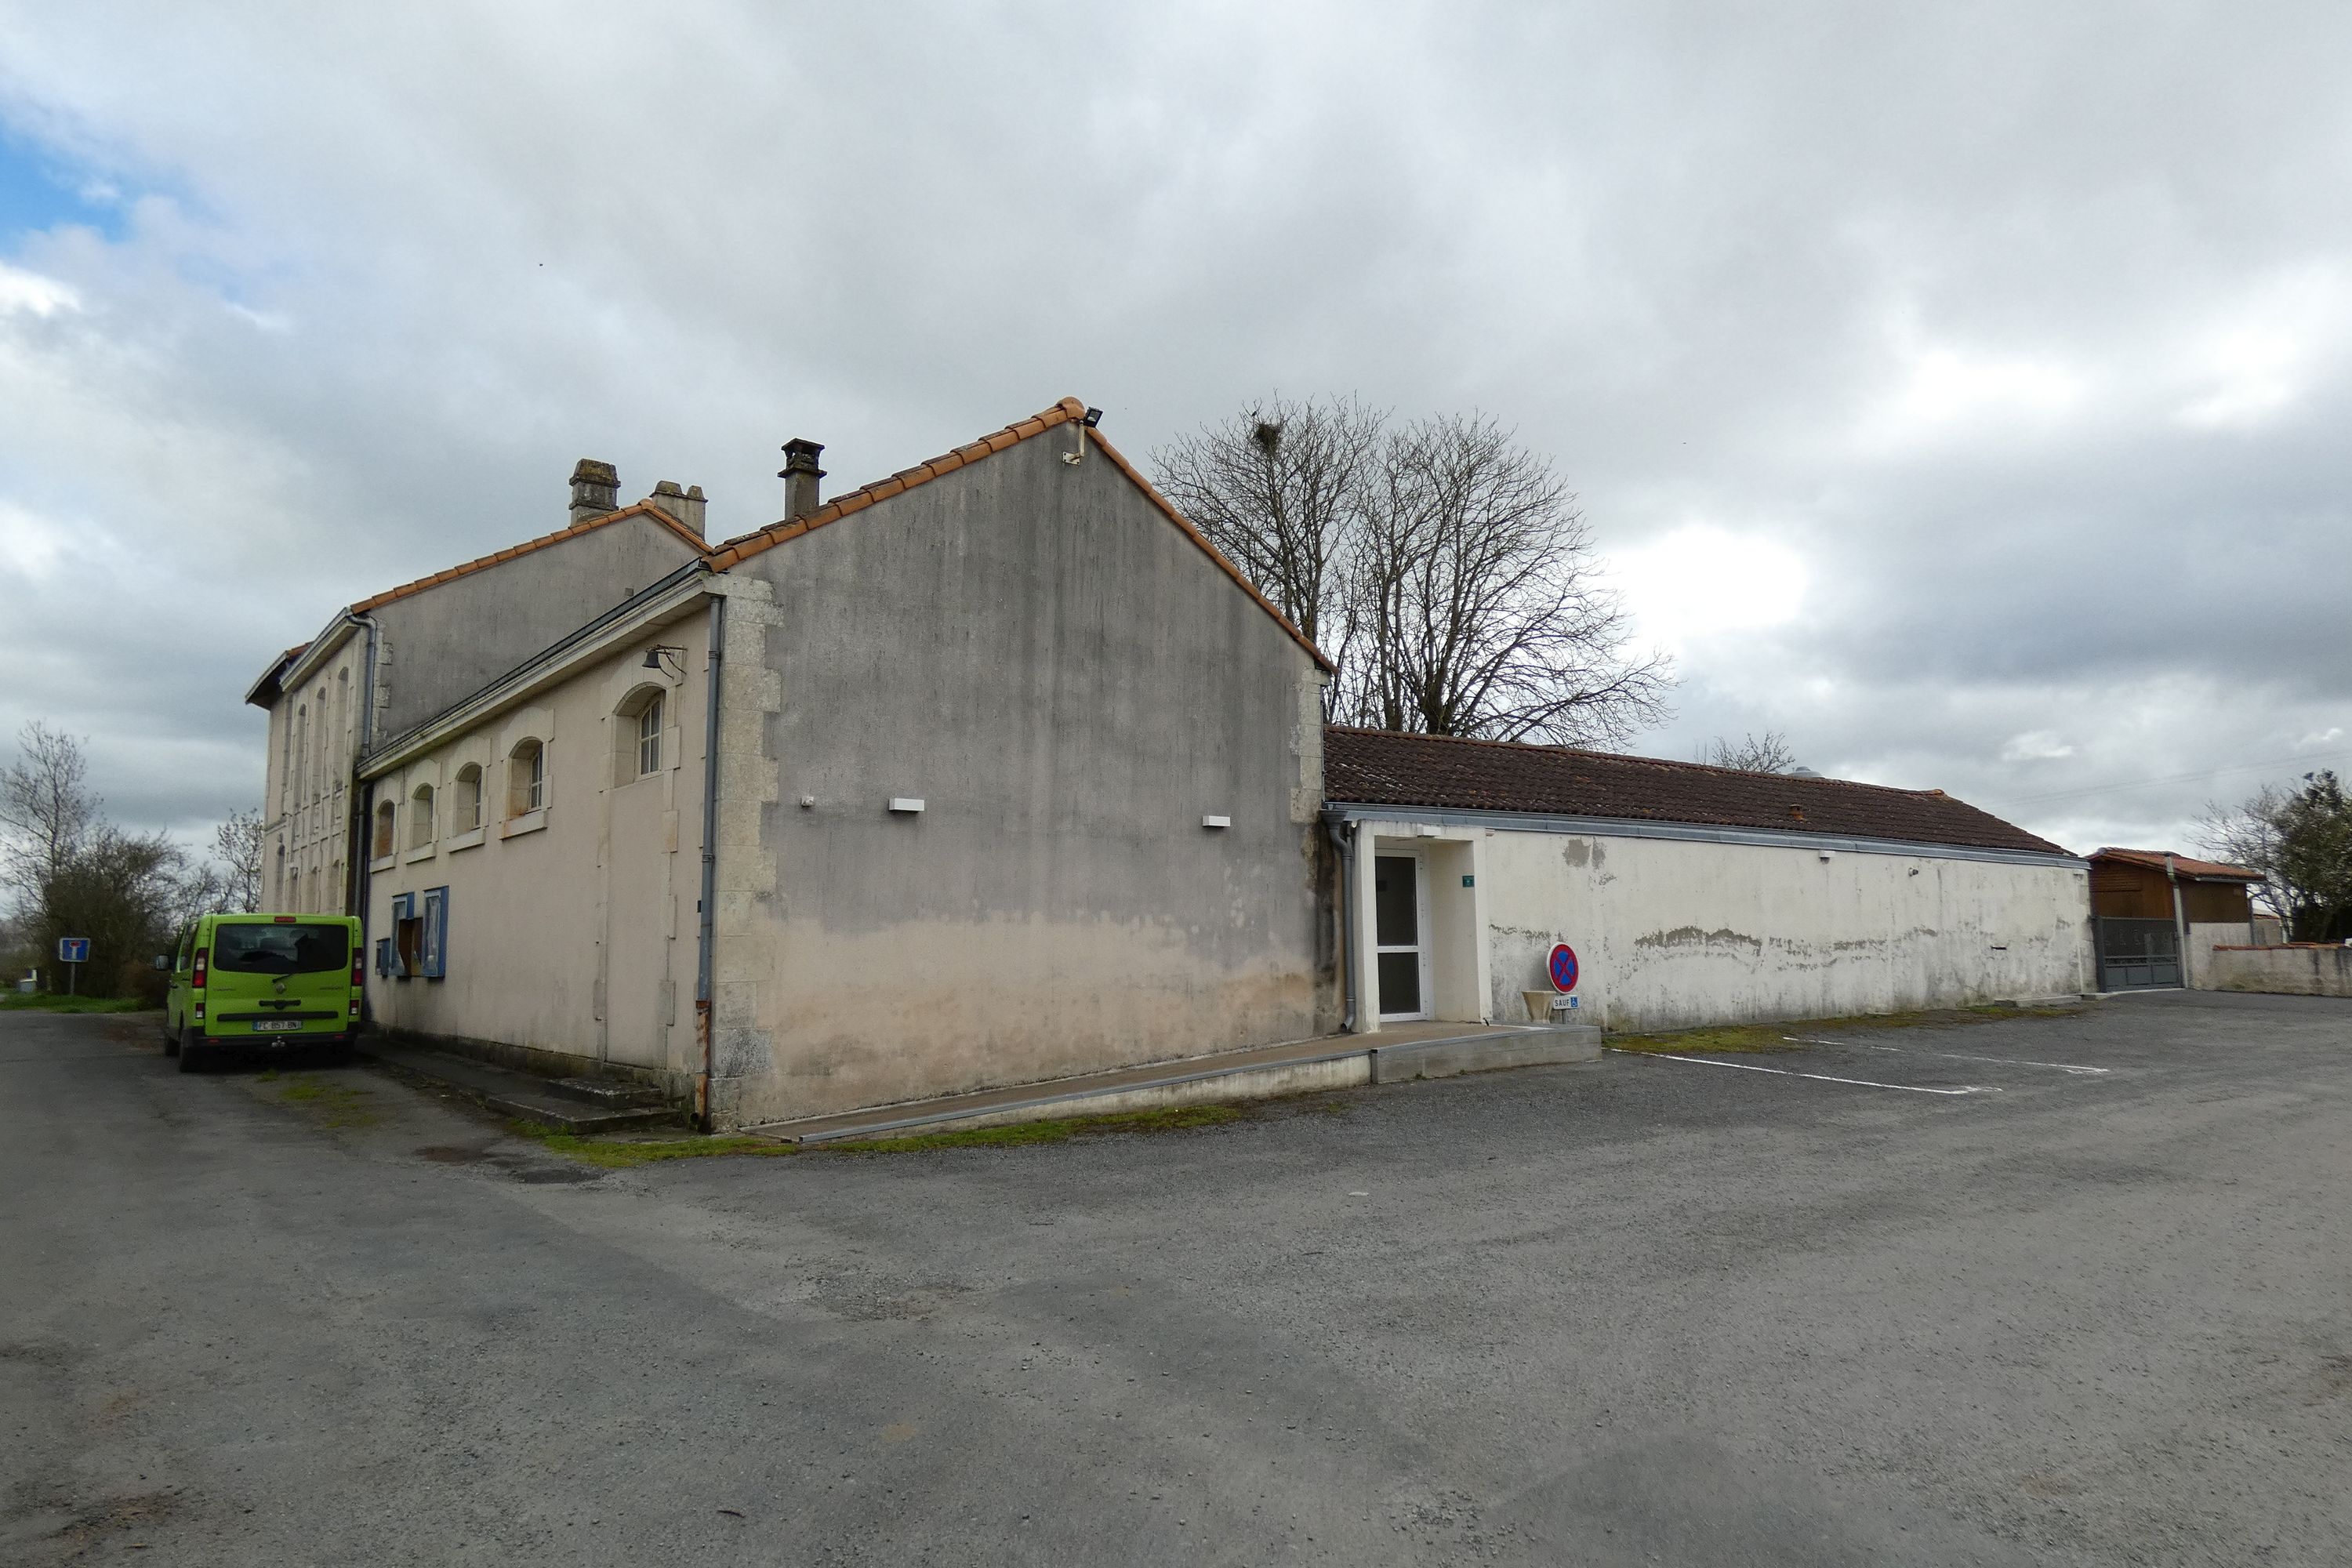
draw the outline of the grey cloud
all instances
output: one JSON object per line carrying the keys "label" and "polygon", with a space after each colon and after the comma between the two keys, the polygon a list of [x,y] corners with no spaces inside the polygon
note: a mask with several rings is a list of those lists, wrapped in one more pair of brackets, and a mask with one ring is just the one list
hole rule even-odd
{"label": "grey cloud", "polygon": [[[2351,289],[2341,8],[1731,6],[968,9],[726,7],[337,8],[1,5],[0,122],[149,198],[113,243],[85,233],[0,237],[0,258],[73,285],[81,311],[0,317],[0,501],[105,550],[69,570],[0,575],[0,725],[42,711],[104,740],[110,795],[152,823],[214,816],[258,787],[259,751],[186,749],[252,723],[236,700],[264,660],[348,599],[553,526],[573,458],[614,459],[632,495],[665,477],[706,486],[720,532],[774,516],[778,442],[824,439],[835,483],[858,483],[1075,392],[1111,409],[1110,433],[1137,455],[1263,391],[1350,391],[1410,412],[1477,405],[1560,459],[1610,550],[1627,553],[1694,521],[1784,543],[1809,574],[1798,619],[1690,642],[1679,719],[1652,748],[1684,755],[1713,731],[1784,728],[1811,763],[1977,796],[2048,831],[2177,837],[2206,788],[2122,789],[2094,806],[2025,798],[2292,753],[2294,737],[2352,722],[2344,428]],[[2197,357],[2234,331],[2286,334],[2291,391],[2241,428],[2194,430],[2179,417],[2217,374]],[[1901,426],[1926,364],[1960,381],[1962,413]],[[2048,731],[2068,756],[2002,760],[2017,735]],[[2035,375],[2074,380],[2072,405],[2037,412]]]}

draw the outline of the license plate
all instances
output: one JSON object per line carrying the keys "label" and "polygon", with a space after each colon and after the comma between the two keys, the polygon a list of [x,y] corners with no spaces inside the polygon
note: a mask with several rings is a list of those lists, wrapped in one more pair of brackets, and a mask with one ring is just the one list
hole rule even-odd
{"label": "license plate", "polygon": [[302,1026],[301,1021],[295,1019],[271,1019],[254,1022],[253,1027],[256,1032],[287,1032],[299,1031]]}

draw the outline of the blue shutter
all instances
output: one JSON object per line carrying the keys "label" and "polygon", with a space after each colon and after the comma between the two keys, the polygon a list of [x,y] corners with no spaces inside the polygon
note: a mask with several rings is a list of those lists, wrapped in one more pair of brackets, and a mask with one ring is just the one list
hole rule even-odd
{"label": "blue shutter", "polygon": [[380,978],[388,978],[394,973],[394,940],[388,937],[376,939],[375,947],[375,972]]}
{"label": "blue shutter", "polygon": [[425,978],[445,978],[448,900],[448,889],[443,887],[425,889],[422,939],[422,973]]}
{"label": "blue shutter", "polygon": [[411,892],[394,896],[391,904],[391,913],[393,923],[393,941],[391,972],[394,977],[407,978],[409,973],[400,944],[401,927],[404,922],[415,919],[415,895]]}

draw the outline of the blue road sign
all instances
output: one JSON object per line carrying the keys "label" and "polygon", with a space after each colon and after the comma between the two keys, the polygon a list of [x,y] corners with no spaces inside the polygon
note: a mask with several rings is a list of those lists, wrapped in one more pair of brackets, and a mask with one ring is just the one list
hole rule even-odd
{"label": "blue road sign", "polygon": [[1556,991],[1564,994],[1573,991],[1579,977],[1579,962],[1573,950],[1568,943],[1557,943],[1551,950],[1548,961],[1549,976]]}
{"label": "blue road sign", "polygon": [[68,963],[79,963],[88,962],[90,939],[84,938],[66,937],[58,939],[58,962]]}

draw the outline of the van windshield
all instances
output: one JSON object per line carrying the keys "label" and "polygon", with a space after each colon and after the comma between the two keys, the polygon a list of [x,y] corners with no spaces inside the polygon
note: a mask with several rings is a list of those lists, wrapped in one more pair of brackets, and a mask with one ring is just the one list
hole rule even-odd
{"label": "van windshield", "polygon": [[340,971],[349,964],[348,928],[339,925],[308,924],[225,924],[215,929],[211,966],[215,972],[279,974]]}

